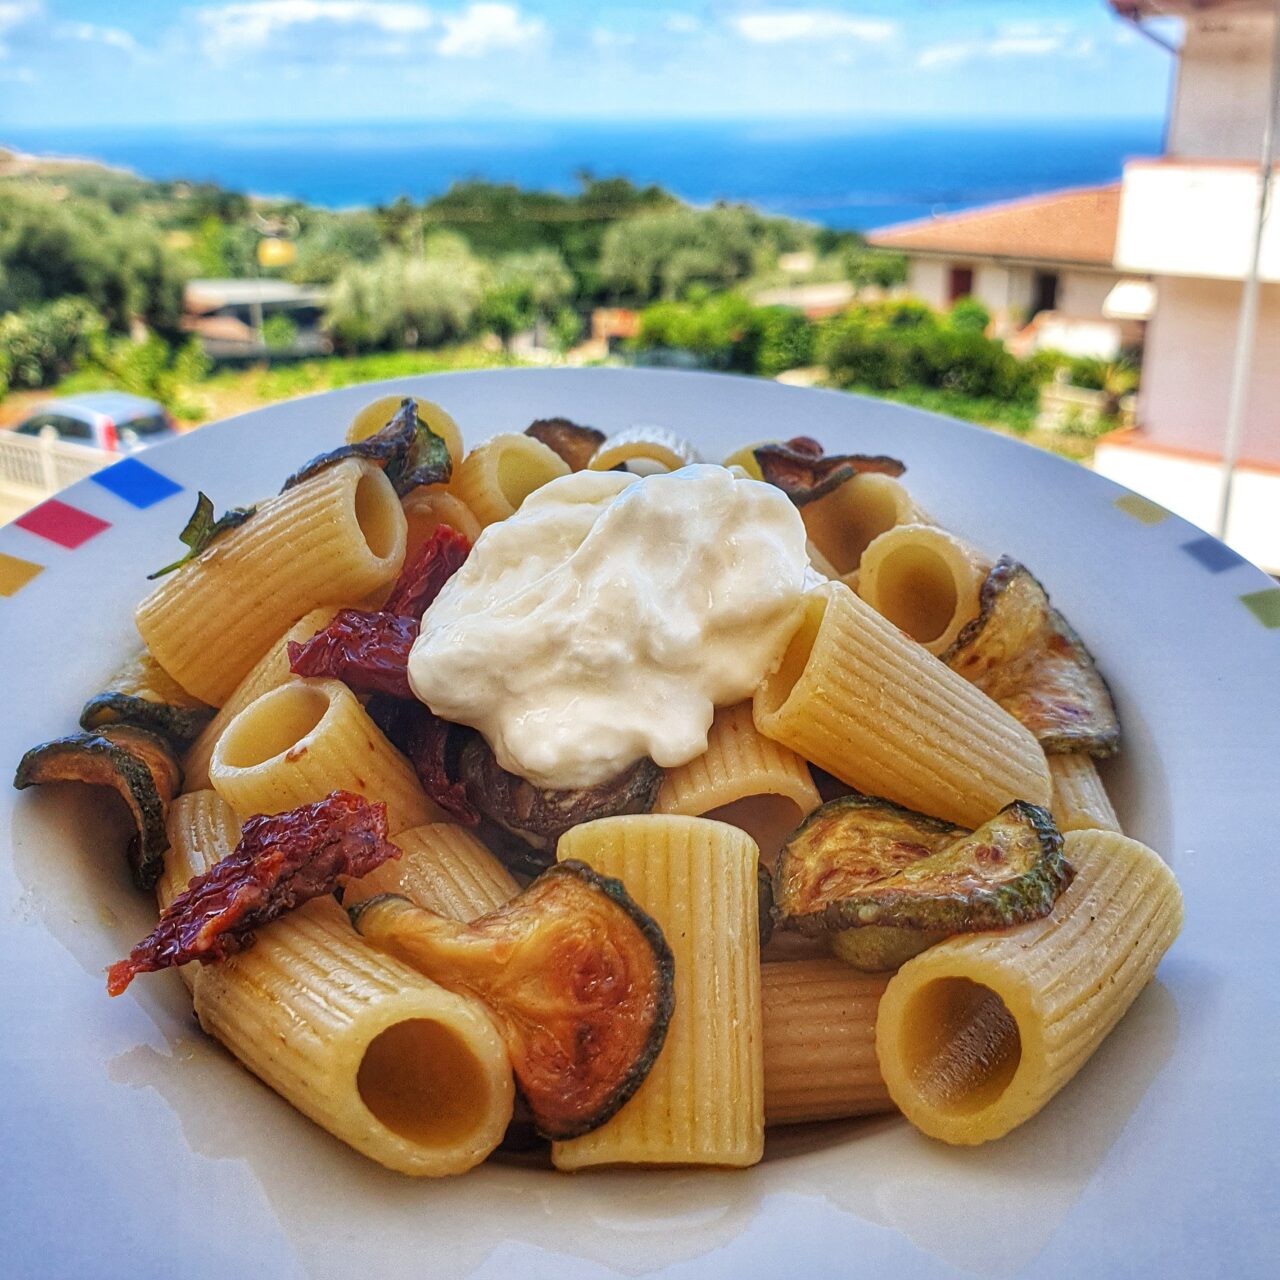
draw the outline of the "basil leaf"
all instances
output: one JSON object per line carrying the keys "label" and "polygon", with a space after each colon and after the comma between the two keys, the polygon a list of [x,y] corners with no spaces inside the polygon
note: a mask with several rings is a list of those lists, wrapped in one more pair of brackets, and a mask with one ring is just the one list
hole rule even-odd
{"label": "basil leaf", "polygon": [[213,503],[203,492],[199,492],[195,510],[179,535],[179,540],[189,548],[188,552],[178,560],[148,575],[148,580],[153,580],[173,571],[202,554],[216,538],[244,523],[256,512],[256,507],[231,509],[215,520]]}

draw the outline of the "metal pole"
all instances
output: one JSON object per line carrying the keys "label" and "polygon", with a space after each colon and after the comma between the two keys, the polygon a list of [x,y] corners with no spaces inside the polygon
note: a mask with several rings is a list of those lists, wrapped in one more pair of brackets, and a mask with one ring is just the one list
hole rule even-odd
{"label": "metal pole", "polygon": [[1241,446],[1255,343],[1260,289],[1260,261],[1264,232],[1269,211],[1277,120],[1280,110],[1280,0],[1274,6],[1275,29],[1273,35],[1269,110],[1266,117],[1259,170],[1260,184],[1257,215],[1249,270],[1243,285],[1231,379],[1223,453],[1222,487],[1216,532],[1219,538],[1225,538],[1229,519],[1235,471]]}

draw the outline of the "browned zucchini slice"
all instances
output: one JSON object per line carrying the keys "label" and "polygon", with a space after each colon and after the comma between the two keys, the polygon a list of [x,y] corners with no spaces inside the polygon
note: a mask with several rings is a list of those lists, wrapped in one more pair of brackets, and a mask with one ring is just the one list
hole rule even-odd
{"label": "browned zucchini slice", "polygon": [[476,996],[490,1008],[511,1056],[514,1073],[540,1133],[555,1140],[576,1137],[604,1123],[637,1091],[660,1051],[674,1005],[674,959],[658,925],[631,900],[620,881],[599,875],[580,862],[567,861],[550,868],[512,901],[471,923],[450,920],[393,895],[374,896],[348,909],[356,931],[444,987]]}
{"label": "browned zucchini slice", "polygon": [[847,900],[867,886],[943,849],[968,833],[965,828],[915,812],[881,798],[855,792],[830,801],[813,811],[782,847],[775,869],[775,908],[782,926],[811,936],[851,925],[845,906]]}
{"label": "browned zucchini slice", "polygon": [[111,787],[126,801],[137,829],[126,852],[135,882],[140,889],[152,889],[161,872],[167,841],[165,826],[169,804],[181,785],[181,770],[169,745],[159,736],[135,727],[119,725],[94,733],[82,733],[45,743],[26,752],[17,768],[13,785],[20,789],[49,782],[68,781]]}
{"label": "browned zucchini slice", "polygon": [[565,418],[557,417],[534,421],[523,433],[550,447],[574,472],[586,469],[591,458],[605,442],[605,434],[594,428],[577,424]]}
{"label": "browned zucchini slice", "polygon": [[772,443],[755,447],[753,454],[766,482],[782,489],[796,506],[802,506],[826,495],[857,474],[874,472],[897,477],[905,471],[905,465],[900,460],[882,455],[823,455],[820,444],[803,437],[784,443]]}
{"label": "browned zucchini slice", "polygon": [[[546,791],[501,768],[484,738],[477,733],[468,740],[459,757],[459,775],[472,806],[492,823],[531,848],[525,863],[534,869],[553,863],[556,841],[569,828],[598,818],[651,812],[665,772],[647,758],[605,782],[589,788]],[[501,845],[494,850],[500,857],[512,857]]]}
{"label": "browned zucchini slice", "polygon": [[447,482],[452,476],[452,462],[446,441],[433,430],[420,414],[413,398],[406,397],[387,424],[375,434],[314,457],[285,481],[282,493],[329,467],[352,457],[367,460],[382,468],[401,498],[421,485]]}
{"label": "browned zucchini slice", "polygon": [[796,833],[780,855],[778,900],[783,925],[803,933],[832,932],[835,953],[857,967],[875,970],[892,968],[951,934],[1005,928],[1045,916],[1075,874],[1062,855],[1062,840],[1046,810],[1017,800],[973,833],[874,798],[851,796],[823,805]]}
{"label": "browned zucchini slice", "polygon": [[1111,694],[1087,647],[1049,600],[1046,590],[1024,566],[1003,556],[989,572],[980,593],[980,614],[966,625],[942,657],[951,668],[981,689],[1034,734],[1047,752],[1084,751],[1101,758],[1115,753],[1119,745],[1119,724]]}
{"label": "browned zucchini slice", "polygon": [[197,736],[214,714],[214,709],[190,695],[144,650],[110,678],[104,691],[88,700],[81,712],[80,726],[89,731],[116,725],[128,725],[150,731],[164,738],[177,750],[183,749]]}

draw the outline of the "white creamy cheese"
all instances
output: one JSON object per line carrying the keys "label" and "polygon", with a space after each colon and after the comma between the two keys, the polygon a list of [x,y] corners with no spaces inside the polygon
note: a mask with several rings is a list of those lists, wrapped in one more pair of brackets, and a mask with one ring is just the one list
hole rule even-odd
{"label": "white creamy cheese", "polygon": [[807,569],[805,528],[797,510],[780,490],[709,464],[642,478],[619,472],[580,472],[553,481],[532,494],[513,516],[484,530],[465,563],[426,612],[408,664],[411,688],[438,716],[480,729],[503,767],[544,788],[584,787],[606,780],[646,755],[665,768],[683,764],[705,751],[714,708],[747,699],[780,656],[795,624]]}

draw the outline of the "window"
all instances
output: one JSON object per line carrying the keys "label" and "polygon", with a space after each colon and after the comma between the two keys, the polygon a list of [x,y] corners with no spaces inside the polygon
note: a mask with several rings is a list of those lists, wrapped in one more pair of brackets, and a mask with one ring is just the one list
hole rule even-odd
{"label": "window", "polygon": [[954,266],[950,269],[948,283],[948,304],[953,304],[960,298],[972,295],[974,283],[974,271],[972,267]]}
{"label": "window", "polygon": [[168,421],[162,413],[134,418],[120,424],[122,431],[128,431],[139,437],[149,436],[167,433],[170,429]]}
{"label": "window", "polygon": [[1031,315],[1044,311],[1052,311],[1056,309],[1059,280],[1058,274],[1053,272],[1036,272],[1033,278],[1033,287]]}
{"label": "window", "polygon": [[87,423],[64,415],[52,414],[42,414],[34,417],[17,429],[19,434],[30,436],[39,436],[48,428],[52,428],[62,440],[72,440],[93,441],[92,427]]}

